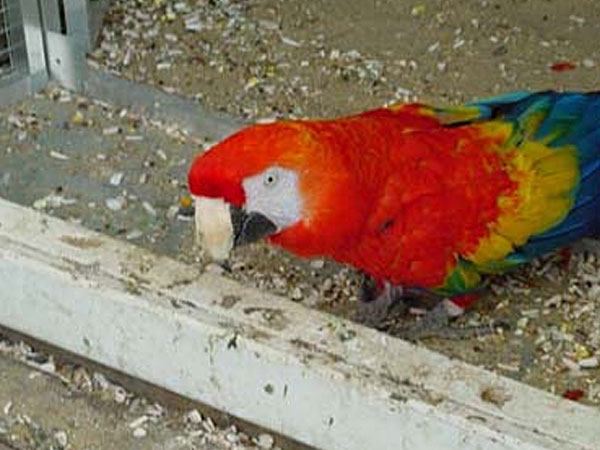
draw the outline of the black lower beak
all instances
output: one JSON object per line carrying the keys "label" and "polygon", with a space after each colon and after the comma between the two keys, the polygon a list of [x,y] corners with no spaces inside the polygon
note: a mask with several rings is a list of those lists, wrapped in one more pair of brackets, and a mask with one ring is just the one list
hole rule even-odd
{"label": "black lower beak", "polygon": [[274,234],[277,230],[277,226],[265,216],[256,212],[252,212],[248,213],[242,209],[234,206],[230,206],[230,212],[234,235],[234,247],[258,241],[264,237]]}

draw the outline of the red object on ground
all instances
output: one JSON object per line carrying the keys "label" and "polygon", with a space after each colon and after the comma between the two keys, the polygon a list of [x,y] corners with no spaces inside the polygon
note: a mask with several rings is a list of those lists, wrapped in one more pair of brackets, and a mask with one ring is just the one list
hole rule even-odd
{"label": "red object on ground", "polygon": [[560,61],[555,63],[550,66],[550,69],[555,72],[561,72],[573,70],[577,67],[574,63],[567,61]]}
{"label": "red object on ground", "polygon": [[574,401],[578,401],[584,395],[584,391],[579,389],[574,389],[572,390],[568,390],[563,393],[563,397],[570,400]]}
{"label": "red object on ground", "polygon": [[569,267],[570,262],[572,257],[572,253],[570,248],[566,247],[560,250],[559,249],[559,254],[562,258],[559,264],[566,271]]}

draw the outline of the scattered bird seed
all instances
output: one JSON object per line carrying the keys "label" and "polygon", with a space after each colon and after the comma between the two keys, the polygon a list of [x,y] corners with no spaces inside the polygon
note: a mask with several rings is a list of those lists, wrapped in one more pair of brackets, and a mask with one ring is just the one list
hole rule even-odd
{"label": "scattered bird seed", "polygon": [[198,410],[194,409],[187,413],[186,417],[191,423],[198,424],[202,423],[202,416]]}
{"label": "scattered bird seed", "polygon": [[138,427],[133,430],[133,435],[134,437],[139,439],[143,438],[147,436],[147,431],[146,429],[142,427]]}
{"label": "scattered bird seed", "polygon": [[274,442],[274,438],[269,434],[263,433],[258,436],[257,445],[262,449],[264,449],[268,450],[273,448]]}
{"label": "scattered bird seed", "polygon": [[109,183],[114,186],[119,186],[123,180],[124,176],[125,175],[121,172],[116,172],[118,173],[114,173],[110,178]]}
{"label": "scattered bird seed", "polygon": [[579,366],[583,369],[593,369],[599,367],[599,361],[597,357],[590,357],[579,360]]}
{"label": "scattered bird seed", "polygon": [[143,207],[149,214],[153,216],[157,216],[157,212],[153,206],[147,201],[143,201],[142,204]]}
{"label": "scattered bird seed", "polygon": [[109,210],[114,211],[119,211],[125,208],[126,203],[126,199],[122,196],[119,196],[115,198],[107,198],[105,201],[106,206]]}
{"label": "scattered bird seed", "polygon": [[594,60],[589,58],[585,58],[582,62],[583,67],[590,69],[596,67],[596,64]]}
{"label": "scattered bird seed", "polygon": [[103,135],[108,136],[116,134],[120,132],[120,128],[117,126],[113,126],[103,129]]}
{"label": "scattered bird seed", "polygon": [[145,424],[148,420],[149,419],[148,416],[144,415],[139,417],[133,421],[129,423],[129,427],[133,429],[136,428],[138,428]]}
{"label": "scattered bird seed", "polygon": [[33,208],[39,210],[51,208],[57,208],[59,207],[73,205],[77,203],[77,199],[67,198],[63,197],[62,195],[51,194],[43,198],[36,200],[33,204]]}
{"label": "scattered bird seed", "polygon": [[126,239],[129,240],[135,240],[139,239],[143,237],[143,232],[137,228],[130,231],[126,234]]}
{"label": "scattered bird seed", "polygon": [[57,431],[54,435],[54,437],[57,443],[60,447],[64,448],[67,446],[68,442],[68,437],[66,432],[61,430],[62,431]]}
{"label": "scattered bird seed", "polygon": [[296,301],[300,301],[303,299],[303,295],[302,290],[298,287],[297,287],[292,290],[291,295],[292,300]]}
{"label": "scattered bird seed", "polygon": [[114,398],[116,402],[120,404],[125,402],[127,398],[127,394],[125,390],[124,389],[120,387],[116,387],[114,391]]}
{"label": "scattered bird seed", "polygon": [[50,152],[50,156],[56,159],[63,160],[68,160],[71,158],[67,155],[57,151],[51,150]]}

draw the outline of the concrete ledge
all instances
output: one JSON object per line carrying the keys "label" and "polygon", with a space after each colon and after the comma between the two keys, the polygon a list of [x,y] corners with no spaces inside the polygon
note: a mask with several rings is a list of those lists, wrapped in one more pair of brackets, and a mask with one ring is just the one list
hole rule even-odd
{"label": "concrete ledge", "polygon": [[138,83],[112,75],[106,71],[88,66],[84,84],[83,93],[92,97],[104,100],[118,106],[125,107],[133,106],[143,111],[146,116],[169,122],[176,123],[182,128],[192,134],[205,137],[209,140],[214,141],[219,140],[236,131],[243,126],[243,122],[232,118],[224,114],[210,113],[203,108],[198,102],[172,94],[168,94],[152,86]]}
{"label": "concrete ledge", "polygon": [[0,92],[1,106],[4,107],[21,102],[28,95],[41,89],[47,82],[48,78],[45,71],[42,71],[35,74],[26,75],[20,78],[16,77],[3,80],[0,80]]}
{"label": "concrete ledge", "polygon": [[[600,411],[571,402],[334,317],[310,310],[286,300],[258,292],[220,277],[199,272],[197,268],[187,266],[0,199],[0,324],[47,342],[313,446],[328,450],[451,449],[562,449],[597,449],[600,441]],[[483,391],[500,391],[505,404],[485,402]]]}

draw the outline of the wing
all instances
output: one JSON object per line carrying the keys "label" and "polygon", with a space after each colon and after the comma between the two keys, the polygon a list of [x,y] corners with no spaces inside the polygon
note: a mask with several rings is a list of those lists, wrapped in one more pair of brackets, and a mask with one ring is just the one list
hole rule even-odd
{"label": "wing", "polygon": [[446,294],[460,294],[473,289],[480,284],[480,274],[501,272],[586,236],[600,232],[600,93],[559,93],[553,92],[529,93],[520,92],[509,95],[482,100],[461,107],[435,108],[423,105],[392,106],[392,110],[422,114],[436,118],[442,127],[475,127],[483,134],[496,135],[501,143],[497,151],[501,153],[506,165],[506,169],[518,186],[514,195],[499,198],[500,215],[488,228],[489,233],[480,240],[476,249],[460,255],[458,263],[449,273],[444,284],[438,289]]}
{"label": "wing", "polygon": [[570,183],[566,182],[562,194],[568,197],[570,206],[561,219],[540,232],[533,234],[507,259],[517,261],[526,261],[579,239],[600,232],[600,92],[584,94],[545,92],[525,97],[515,104],[501,102],[502,98],[488,100],[487,104],[493,114],[516,124],[517,133],[508,145],[518,145],[521,149],[531,143],[545,147],[547,155],[530,168],[538,177],[547,180],[549,185],[543,188],[544,193],[558,194],[553,190],[555,180],[571,170],[569,162],[564,158],[567,153],[572,153],[575,160],[575,179]]}

